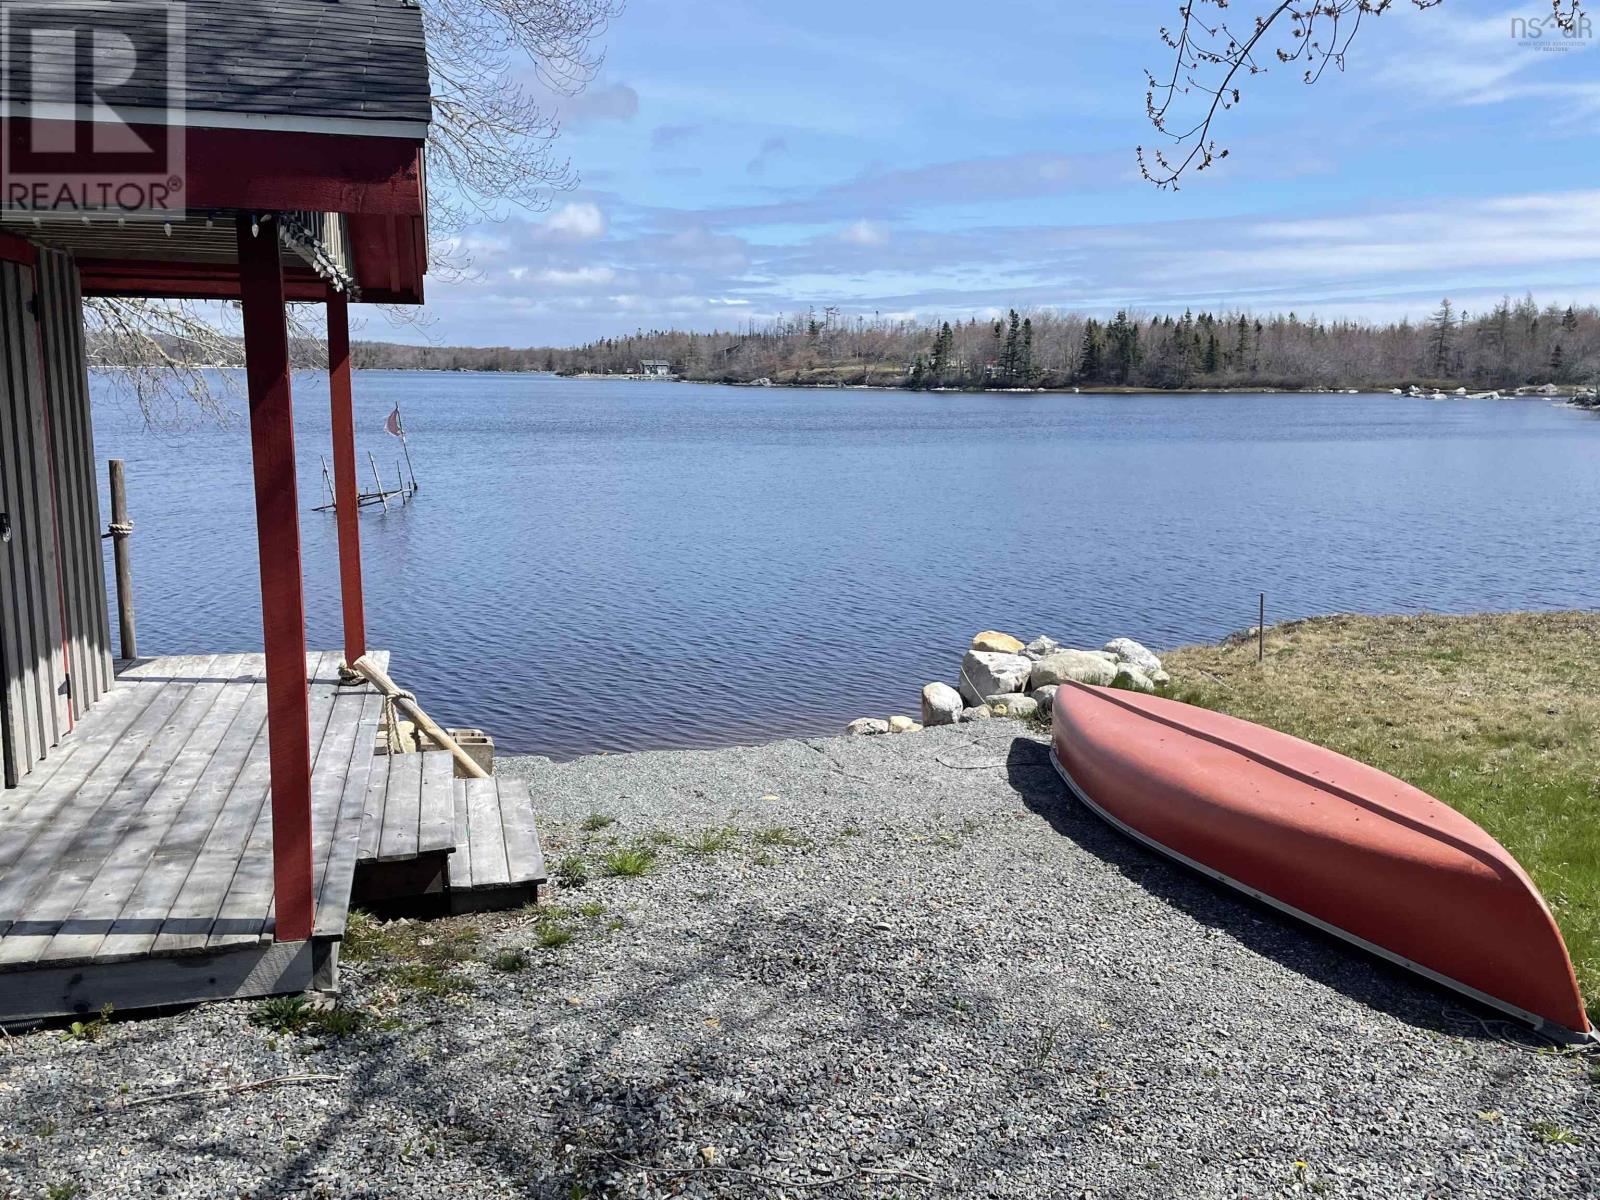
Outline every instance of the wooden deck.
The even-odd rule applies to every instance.
[[[108,1002],[121,1009],[305,989],[344,933],[382,700],[371,686],[340,687],[336,651],[309,655],[316,925],[312,943],[273,944],[273,889],[264,660],[260,654],[171,657],[128,663],[111,689],[52,754],[13,790],[0,791],[0,1020],[95,1010]]]

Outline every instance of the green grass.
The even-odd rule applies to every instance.
[[[809,847],[812,843],[810,839],[786,826],[773,826],[754,832],[753,839],[757,844],[765,846],[799,848]]]
[[[576,853],[569,853],[558,862],[556,868],[556,877],[564,884],[572,888],[582,887],[589,879],[589,870],[587,862],[583,855]]]
[[[590,901],[578,906],[577,913],[583,917],[592,919],[603,915],[606,910],[605,904],[598,901]]]
[[[399,991],[420,996],[445,996],[468,990],[469,985],[454,968],[476,957],[481,934],[477,927],[457,919],[426,922],[408,921],[382,922],[360,911],[350,913],[341,954],[346,962],[373,966],[380,979]]]
[[[249,1017],[252,1023],[273,1033],[292,1036],[305,1035],[329,1038],[351,1037],[366,1031],[371,1025],[371,1015],[358,1009],[336,1007],[320,1009],[301,996],[285,996],[265,1000],[256,1006]]]
[[[738,843],[738,830],[726,827],[712,827],[704,830],[686,839],[683,844],[685,849],[692,853],[703,855],[713,855],[731,849]]]
[[[1322,617],[1267,629],[1265,665],[1258,666],[1255,639],[1175,651],[1163,663],[1175,679],[1171,695],[1314,741],[1395,775],[1447,803],[1483,827],[1521,862],[1548,901],[1567,944],[1591,1018],[1600,1017],[1600,737],[1600,688],[1594,683],[1594,664],[1600,660],[1600,613],[1511,613],[1461,617]]]
[[[535,928],[534,934],[537,944],[544,949],[556,949],[566,945],[572,941],[574,936],[573,932],[555,920],[546,919],[540,921]]]
[[[508,949],[498,952],[490,961],[494,969],[506,973],[521,973],[530,967],[530,960],[524,951],[513,949]]]
[[[647,875],[654,867],[657,860],[657,851],[648,846],[620,847],[610,852],[605,858],[602,865],[604,871],[608,876],[629,878]]]
[[[596,832],[607,828],[616,823],[617,817],[599,813],[593,813],[582,819],[581,828],[587,832]]]

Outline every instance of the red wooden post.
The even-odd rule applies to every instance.
[[[359,502],[354,431],[352,373],[349,344],[348,301],[343,292],[330,292],[326,306],[332,428],[332,445],[346,665],[351,667],[366,651],[359,521]]]
[[[256,501],[266,667],[277,942],[300,941],[310,938],[314,922],[308,684],[289,355],[277,222],[263,218],[256,233],[250,215],[238,218],[239,270]]]

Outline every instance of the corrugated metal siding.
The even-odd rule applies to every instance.
[[[43,344],[64,602],[66,653],[75,715],[84,713],[109,689],[113,677],[108,608],[103,563],[97,477],[84,346],[84,325],[77,269],[67,254],[40,250],[38,273],[41,336]]]
[[[10,775],[24,774],[58,744],[70,726],[63,644],[62,604],[45,387],[40,355],[41,341],[31,306],[36,291],[33,269],[14,263],[0,263],[0,510],[9,515],[12,534],[9,543],[0,543],[0,629],[6,702],[0,709],[6,719],[6,764]]]

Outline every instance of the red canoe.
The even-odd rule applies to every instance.
[[[1077,798],[1121,831],[1183,863],[1379,955],[1559,1036],[1593,1037],[1564,942],[1540,894],[1515,859],[1476,824],[1441,802],[1387,774],[1326,749],[1241,720],[1166,699],[1067,683],[1055,698],[1053,760]]]

